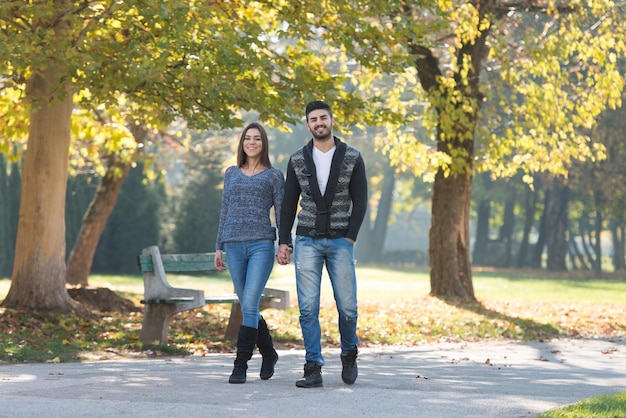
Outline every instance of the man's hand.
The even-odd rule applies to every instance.
[[[277,262],[282,265],[285,265],[290,263],[290,257],[293,250],[291,247],[286,244],[280,244],[279,247],[278,252],[276,255]]]

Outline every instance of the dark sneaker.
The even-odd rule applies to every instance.
[[[356,381],[358,374],[358,370],[356,362],[358,351],[357,347],[345,355],[341,355],[342,367],[342,379],[344,383],[348,384],[352,384]]]
[[[304,377],[296,381],[296,386],[299,387],[306,388],[319,387],[323,386],[321,371],[322,366],[316,363],[308,360],[304,367]]]

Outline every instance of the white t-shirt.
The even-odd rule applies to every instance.
[[[324,195],[328,180],[330,172],[332,160],[336,147],[334,145],[329,151],[325,153],[314,147],[312,156],[316,167],[316,172],[319,188],[322,195]]]

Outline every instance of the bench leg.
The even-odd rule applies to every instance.
[[[231,304],[231,312],[229,322],[225,334],[225,339],[233,341],[237,340],[239,329],[243,321],[241,306],[239,303],[236,302]]]
[[[140,336],[139,338],[141,342],[148,344],[153,344],[158,341],[162,345],[167,345],[167,343],[169,332],[169,325],[171,317],[176,311],[173,305],[167,305],[146,305],[144,308],[144,314]]]

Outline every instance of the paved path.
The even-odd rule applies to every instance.
[[[325,350],[327,364],[323,368],[324,388],[296,389],[294,381],[302,375],[304,353],[300,350],[281,350],[276,375],[268,381],[259,380],[260,355],[255,355],[251,361],[247,384],[239,385],[227,384],[234,356],[230,354],[213,354],[203,357],[171,358],[55,364],[0,365],[0,417],[151,417],[158,416],[183,417],[436,417],[527,417],[589,397],[626,391],[626,341],[560,340],[547,343],[526,344],[511,342],[436,344],[407,348],[363,348],[359,357],[359,378],[354,386],[343,385],[340,376],[341,366],[337,350]]]

